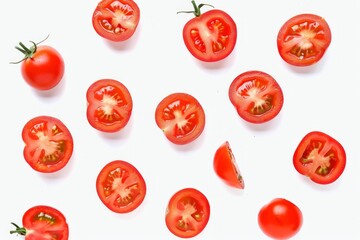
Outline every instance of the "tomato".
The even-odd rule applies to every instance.
[[[175,144],[181,145],[190,143],[200,136],[204,129],[205,125],[205,114],[203,109],[200,103],[192,96],[188,94],[184,93],[174,93],[165,97],[158,105],[155,112],[155,119],[158,126],[164,133],[168,140]]]
[[[277,46],[280,55],[284,61],[292,65],[302,67],[314,64],[322,58],[331,42],[331,30],[324,18],[313,14],[300,14],[291,18],[283,24],[279,31],[277,39]]]
[[[141,174],[133,165],[128,162],[121,160],[116,160],[107,164],[103,167],[98,175],[96,182],[96,187],[97,193],[100,199],[107,208],[114,212],[119,213],[127,213],[132,211],[139,207],[143,201],[146,195],[146,184],[144,179]]]
[[[213,165],[216,173],[218,177],[219,177],[228,185],[235,188],[244,189],[244,180],[236,163],[234,154],[233,153],[230,147],[229,141],[225,141],[216,151],[214,157]]]
[[[100,131],[105,132],[116,132],[122,129],[126,126],[130,119],[132,111],[133,105],[131,94],[128,90],[125,85],[116,80],[110,79],[100,79],[92,84],[88,89],[86,94],[87,102],[88,102],[87,109],[87,117],[88,121],[92,127]]]
[[[92,20],[93,27],[99,36],[111,41],[117,42],[124,41],[130,38],[135,32],[137,28],[140,18],[140,10],[137,4],[132,0],[103,0],[98,3],[96,8],[93,13]]]
[[[17,228],[9,232],[12,234],[17,234],[25,236],[25,240],[68,240],[69,234],[69,229],[68,224],[64,215],[58,210],[52,207],[43,205],[39,205],[31,208],[26,211],[23,216],[22,220],[23,228],[14,223],[11,223]]]
[[[165,219],[166,225],[170,232],[179,237],[184,238],[190,238],[195,236],[199,234],[203,231],[207,224],[209,220],[210,216],[210,205],[205,195],[198,190],[193,188],[184,188],[175,193],[170,199],[167,206]]]
[[[216,9],[210,10],[204,13],[200,13],[200,8],[206,4],[200,4],[198,7],[193,0],[192,3],[195,11],[188,11],[188,13],[194,13],[195,17],[191,19],[184,25],[183,32],[183,40],[189,52],[196,58],[205,62],[215,62],[223,59],[230,55],[235,47],[237,39],[237,28],[236,24],[230,15],[223,11]]]
[[[58,51],[53,47],[44,45],[38,46],[39,43],[30,42],[34,45],[29,48],[20,42],[19,45],[21,46],[16,46],[16,50],[17,49],[24,54],[24,58],[19,62],[14,63],[21,63],[21,73],[23,78],[29,85],[35,89],[40,90],[49,90],[55,87],[62,79],[64,74],[65,68],[64,60]]]
[[[258,214],[258,223],[261,230],[268,236],[274,239],[287,239],[292,237],[298,233],[302,226],[303,220],[303,216],[301,210],[293,203],[286,199],[282,198],[275,198],[267,204],[263,206],[260,210]]]
[[[330,136],[322,132],[314,131],[305,135],[303,139],[301,140],[294,153],[293,158],[293,163],[295,168],[299,173],[308,177],[313,181],[320,184],[328,184],[333,182],[341,176],[346,166],[346,154],[344,149],[339,142]]]
[[[268,74],[260,71],[247,71],[237,76],[232,82],[229,88],[229,97],[231,102],[236,109],[240,117],[249,122],[259,124],[271,120],[277,116],[282,108],[284,99],[282,90],[280,86],[274,78]]]
[[[63,168],[69,161],[73,152],[73,145],[74,145],[72,136],[70,132],[63,122],[56,118],[48,116],[38,116],[28,121],[23,128],[22,133],[22,138],[25,144],[23,154],[26,161],[34,170],[45,173],[49,173],[57,171]]]

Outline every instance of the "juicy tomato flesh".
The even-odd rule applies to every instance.
[[[140,11],[137,5],[134,1],[130,0],[102,0],[98,5],[93,15],[93,25],[97,33],[101,36],[109,40],[116,41],[122,41],[126,40],[131,37],[134,33],[137,27],[139,21],[140,15]]]
[[[278,83],[268,74],[258,71],[250,71],[239,75],[232,83],[229,89],[229,96],[232,103],[235,106],[240,117],[252,123],[262,123],[270,120],[277,116],[283,105],[283,93]]]
[[[311,132],[302,140],[294,154],[294,165],[297,170],[300,173],[308,177],[315,182],[322,184],[330,183],[334,181],[341,175],[344,170],[346,162],[346,155],[344,150],[340,143],[331,137],[323,133],[317,132]]]
[[[96,82],[89,87],[87,94],[88,105],[87,114],[88,120],[91,125],[96,129],[106,132],[113,132],[118,131],[125,127],[129,120],[131,115],[132,109],[132,99],[130,94],[126,87],[118,81],[110,79],[103,79]]]
[[[198,101],[193,97],[187,94],[183,93],[175,93],[168,96],[161,101],[158,106],[156,110],[156,122],[160,129],[162,129],[167,138],[172,142],[176,144],[185,144],[190,142],[196,139],[202,132],[204,128],[205,122],[205,116],[204,111],[202,107]]]
[[[202,232],[206,225],[209,219],[210,207],[208,201],[204,195],[196,189],[189,188],[187,189],[182,189],[172,196],[167,207],[166,220],[166,224],[169,230],[176,236],[186,238],[193,237],[197,235]]]
[[[97,190],[100,198],[107,207],[111,210],[118,213],[124,213],[129,212],[133,210],[139,206],[142,202],[145,196],[146,192],[146,186],[143,178],[141,175],[133,166],[126,162],[122,161],[114,161],[105,166],[99,175],[97,182]]]
[[[293,65],[298,66],[307,66],[313,64],[321,59],[331,42],[331,32],[329,27],[325,20],[318,16],[310,14],[303,14],[294,17],[287,21],[281,29],[278,38],[278,45],[280,54],[284,60]]]
[[[188,49],[193,56],[203,61],[212,62],[221,60],[227,57],[234,49],[236,42],[237,34],[236,25],[232,18],[226,13],[220,10],[210,10],[191,20],[184,26],[183,33],[183,38]]]
[[[26,211],[23,217],[23,225],[26,230],[26,240],[68,240],[69,231],[65,216],[58,210],[48,206],[36,206]]]
[[[241,174],[235,159],[235,157],[231,149],[230,145],[228,141],[227,141],[221,145],[216,151],[214,157],[214,163],[213,161],[215,171],[218,176],[228,185],[235,188],[244,189],[245,183],[244,185],[244,180]]]
[[[33,169],[42,172],[53,172],[59,170],[65,166],[71,157],[73,149],[73,139],[67,127],[59,120],[52,117],[44,116],[40,116],[29,121],[23,128],[22,136],[25,144],[24,153],[25,159]]]

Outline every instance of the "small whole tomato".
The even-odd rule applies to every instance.
[[[263,206],[260,210],[258,214],[258,222],[259,226],[264,233],[268,236],[274,239],[288,239],[292,237],[299,232],[302,226],[303,221],[303,217],[302,213],[298,207],[293,203],[286,199],[282,198],[275,198],[267,204]]]
[[[346,165],[346,153],[342,145],[332,137],[325,133],[318,131],[311,131],[302,138],[295,151],[293,157],[293,164],[296,170],[301,174],[310,178],[314,182],[320,184],[329,184],[337,180],[342,174]]]
[[[22,221],[23,226],[21,227],[14,223],[12,223],[16,228],[15,230],[11,230],[9,234],[17,234],[25,236],[25,240],[42,240],[46,239],[57,240],[68,240],[69,236],[69,227],[65,217],[62,212],[52,207],[43,205],[39,205],[31,208],[26,211],[23,216]]]
[[[277,45],[280,56],[286,62],[291,65],[302,67],[313,65],[321,59],[325,53],[331,42],[332,37],[330,28],[324,18],[314,14],[299,14],[286,21],[280,29],[277,38]]]
[[[15,63],[21,63],[21,73],[23,78],[29,85],[35,89],[40,90],[49,90],[57,86],[62,79],[64,74],[65,68],[64,60],[58,51],[52,47],[44,45],[38,46],[42,41],[39,43],[30,42],[34,45],[29,48],[20,42],[16,49],[17,49],[24,54],[24,58],[19,62]]]
[[[130,38],[135,32],[137,28],[138,24],[140,20],[140,10],[138,6],[135,1],[131,0],[103,0],[98,3],[96,8],[93,13],[92,20],[93,27],[99,36],[111,41],[118,42],[124,41]]]
[[[189,52],[196,58],[205,62],[215,62],[224,59],[231,54],[236,45],[237,37],[237,27],[235,22],[229,14],[224,11],[217,9],[210,10],[204,13],[201,13],[200,8],[204,6],[213,6],[206,4],[202,4],[196,5],[194,0],[192,2],[194,9],[193,11],[181,11],[177,13],[192,13],[196,16],[190,20],[184,25],[183,32],[183,40]]]
[[[185,188],[180,190],[173,194],[169,201],[166,209],[165,222],[167,227],[171,233],[178,237],[185,238],[191,238],[196,236],[202,232],[206,227],[210,217],[210,205],[206,197],[203,193],[198,190],[194,188]]]
[[[223,180],[229,186],[241,189],[244,189],[245,183],[244,185],[244,180],[237,165],[234,154],[233,154],[232,150],[228,141],[227,141],[220,145],[220,146],[215,152],[213,164],[215,172],[219,178]]]

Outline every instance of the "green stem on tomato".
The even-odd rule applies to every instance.
[[[214,8],[214,6],[209,4],[202,4],[196,5],[195,0],[192,0],[191,2],[193,6],[194,10],[192,11],[180,11],[176,13],[192,13],[197,17],[198,17],[202,14],[201,13],[200,9],[204,6],[209,6]]]
[[[26,229],[24,227],[20,227],[16,224],[12,222],[11,224],[15,226],[16,228],[15,230],[11,230],[10,233],[11,234],[17,233],[18,234],[24,236],[26,235]]]

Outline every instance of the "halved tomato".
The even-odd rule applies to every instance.
[[[184,238],[190,238],[195,236],[199,234],[203,231],[207,224],[209,220],[210,216],[210,205],[205,195],[198,190],[193,188],[185,188],[175,193],[170,199],[166,209],[166,214],[165,219],[166,225],[170,232],[179,237]]]
[[[146,195],[146,184],[144,179],[139,171],[133,165],[128,162],[121,160],[116,160],[107,164],[103,167],[98,175],[96,182],[96,187],[97,193],[100,199],[107,208],[114,212],[119,213],[127,213],[132,211],[139,207],[143,201]]]
[[[213,165],[216,173],[218,177],[219,177],[228,185],[235,188],[244,189],[244,180],[241,174],[236,162],[235,157],[230,147],[230,145],[228,141],[226,141],[217,149],[214,156]]]
[[[180,145],[189,143],[193,141],[200,136],[204,129],[205,125],[205,114],[203,109],[200,103],[192,96],[188,94],[184,93],[173,93],[164,98],[158,105],[155,112],[155,119],[158,126],[164,133],[168,140],[175,144],[179,144]]]
[[[336,140],[327,134],[317,131],[307,133],[300,142],[293,155],[293,163],[295,168],[299,173],[308,177],[313,181],[320,184],[328,184],[337,180],[342,174],[346,165],[346,154],[342,145]]]
[[[322,58],[330,44],[332,37],[330,27],[323,17],[313,14],[300,14],[291,18],[283,24],[279,31],[277,39],[277,44],[279,53],[283,60],[292,65],[302,67],[314,64]]]
[[[282,89],[275,79],[269,74],[259,71],[248,71],[239,75],[234,79],[229,88],[229,99],[236,109],[240,117],[249,122],[254,123],[264,123],[276,117],[282,108],[284,99]]]
[[[86,95],[87,100],[88,104],[87,109],[87,119],[91,126],[100,131],[107,132],[115,132],[119,131],[125,127],[129,121],[131,116],[133,105],[132,98],[128,90],[125,85],[118,81],[113,79],[100,79],[92,84],[88,89]]]
[[[22,133],[22,138],[25,144],[23,154],[26,161],[33,169],[39,172],[48,173],[54,172],[60,170],[67,164],[71,157],[73,152],[73,139],[71,134],[67,127],[58,119],[50,116],[38,116],[27,122],[23,128]]]

